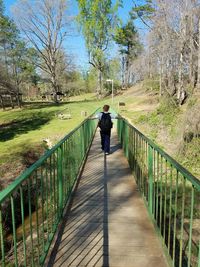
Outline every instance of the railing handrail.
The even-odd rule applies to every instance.
[[[55,145],[49,150],[44,153],[35,163],[28,168],[21,174],[10,184],[4,189],[0,192],[0,204],[4,201],[7,196],[11,195],[13,191],[25,181],[33,172],[45,162],[45,160],[49,158],[65,141],[71,136],[93,115],[101,108],[98,108],[90,115],[84,120],[75,128],[70,132],[62,139]]]
[[[119,114],[118,116],[123,120],[139,134],[143,139],[147,141],[150,146],[156,150],[171,164],[187,179],[199,190],[200,190],[200,180],[191,173],[179,163],[167,153],[157,145],[149,138],[142,133],[125,118]]]

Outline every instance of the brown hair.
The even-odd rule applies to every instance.
[[[109,105],[104,105],[103,110],[106,112],[108,112],[110,107]]]

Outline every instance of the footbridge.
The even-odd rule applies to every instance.
[[[4,267],[19,266],[61,266],[134,267],[165,267],[169,266],[182,267],[200,267],[200,181],[133,126],[124,118],[120,116],[112,132],[111,155],[105,155],[100,148],[100,138],[97,126],[97,121],[89,117],[28,169],[10,185],[0,193],[0,266]]]

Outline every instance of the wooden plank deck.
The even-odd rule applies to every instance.
[[[65,216],[52,251],[48,261],[47,266],[65,267],[69,266],[76,267],[88,266],[103,267],[167,267],[168,265],[163,253],[160,242],[157,237],[153,226],[148,216],[146,208],[138,190],[127,161],[118,143],[115,131],[113,133],[111,149],[113,153],[106,157],[101,151],[99,133],[96,134],[82,175],[69,212]]]

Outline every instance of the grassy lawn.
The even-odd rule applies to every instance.
[[[81,101],[80,97],[77,102],[76,97],[69,103],[59,105],[49,104],[33,104],[20,109],[4,111],[0,111],[0,176],[2,181],[7,180],[11,181],[27,167],[33,163],[45,151],[43,141],[44,138],[49,138],[54,144],[69,132],[85,118],[81,116],[81,111],[86,111],[90,114],[101,105],[96,101],[92,101],[91,95],[88,95],[91,101]],[[66,120],[62,120],[55,116],[56,112],[64,110],[65,108],[69,108],[73,119]],[[85,95],[83,99],[85,99]]]
[[[105,104],[109,104],[114,109],[118,112],[118,101],[125,102],[126,106],[125,110],[120,112],[124,116],[132,123],[138,127],[143,132],[162,147],[166,150],[166,147],[162,145],[170,142],[170,140],[160,140],[157,135],[157,132],[153,132],[149,122],[144,124],[143,120],[150,117],[153,120],[152,113],[156,108],[158,102],[156,96],[152,96],[147,93],[143,94],[139,88],[134,90],[130,89],[122,94],[114,97],[114,104],[111,103],[111,97],[101,100],[96,100],[94,94],[87,94],[71,98],[68,103],[63,103],[58,105],[46,103],[34,103],[25,106],[21,109],[10,110],[6,111],[0,111],[0,186],[4,187],[13,180],[26,168],[35,162],[45,151],[43,139],[49,138],[54,145],[63,137],[77,126],[85,117],[81,117],[81,111],[87,111],[88,115],[95,111],[97,108],[101,107]],[[57,112],[62,111],[68,107],[72,116],[72,119],[66,120],[62,120],[55,116]],[[154,120],[152,125],[156,125]],[[159,119],[156,115],[155,119]],[[172,155],[171,151],[167,151]],[[159,127],[153,127],[153,129],[157,128]]]
[[[72,97],[68,103],[63,103],[58,105],[47,103],[33,103],[25,106],[21,109],[17,109],[4,111],[0,111],[0,175],[3,187],[16,178],[24,169],[28,167],[42,155],[45,151],[43,139],[49,138],[54,145],[57,142],[79,124],[85,118],[81,116],[81,111],[87,111],[89,115],[98,108],[108,103],[116,110],[118,101],[124,101],[130,104],[134,102],[130,97],[117,95],[112,106],[111,97],[101,100],[96,100],[94,94],[86,94],[81,96]],[[55,114],[60,111],[62,111],[68,107],[72,116],[72,119],[64,120],[59,119]]]
[[[28,167],[45,152],[43,140],[45,138],[49,138],[52,142],[54,144],[77,126],[85,118],[81,116],[81,111],[86,111],[89,115],[99,107],[106,103],[110,103],[110,99],[105,99],[98,102],[93,94],[85,94],[85,95],[73,97],[68,103],[63,103],[58,105],[47,103],[33,103],[25,106],[21,109],[17,109],[4,111],[0,111],[0,173],[1,181],[7,180],[11,181],[23,171],[27,167]],[[60,111],[62,111],[67,108],[69,109],[73,119],[63,120],[59,119],[55,114]]]

